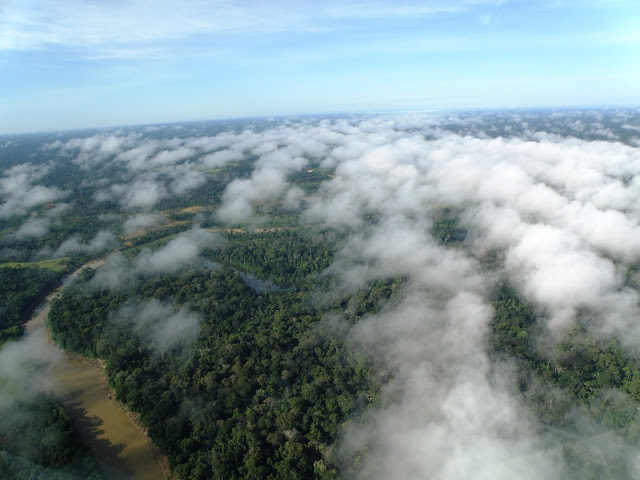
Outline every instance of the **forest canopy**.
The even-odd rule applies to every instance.
[[[103,264],[67,280],[46,321],[53,342],[70,352],[102,363],[113,399],[136,415],[176,479],[404,478],[637,478],[640,473],[638,413],[640,405],[640,277],[639,144],[637,110],[612,110],[462,113],[277,119],[137,127],[19,137],[1,153],[0,243],[2,363],[37,365],[24,346],[23,326],[44,297],[86,260],[100,258]],[[80,462],[93,476],[92,461],[73,457],[80,444],[63,401],[37,387],[26,398],[14,388],[0,406],[7,415],[17,406],[33,414],[22,422],[2,427],[2,469],[28,464],[61,472]],[[17,385],[8,368],[0,371],[0,385]]]

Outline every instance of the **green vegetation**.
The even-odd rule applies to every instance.
[[[61,258],[48,259],[39,261],[29,262],[7,262],[0,264],[0,268],[35,268],[46,269],[51,270],[55,272],[61,272],[66,270],[70,257],[59,257]]]
[[[467,230],[461,225],[459,216],[460,211],[456,209],[448,207],[437,209],[433,216],[431,234],[440,243],[446,245],[453,245],[458,244],[464,241],[467,235]]]
[[[23,331],[23,324],[27,321],[29,316],[47,293],[58,285],[64,274],[64,270],[45,268],[38,268],[30,266],[22,267],[7,267],[0,270],[2,277],[0,284],[0,345],[7,341],[19,338]]]
[[[78,479],[99,480],[103,478],[99,472],[94,458],[80,442],[68,412],[49,394],[41,394],[31,400],[19,402],[11,407],[11,411],[2,410],[3,419],[0,425],[0,476],[7,480],[31,479],[36,480],[74,480]]]
[[[151,439],[169,459],[171,469],[178,479],[261,479],[353,478],[367,459],[369,443],[354,446],[355,456],[340,449],[343,433],[354,424],[364,425],[395,400],[383,387],[394,381],[386,353],[377,358],[355,344],[350,331],[363,319],[401,301],[405,293],[427,288],[397,274],[398,270],[381,264],[377,249],[395,247],[383,242],[367,255],[344,258],[348,236],[354,232],[366,240],[375,226],[392,217],[372,205],[363,206],[357,233],[341,227],[334,230],[299,223],[305,214],[288,209],[284,194],[247,196],[254,216],[235,225],[221,224],[218,216],[226,186],[234,180],[250,178],[258,160],[255,146],[243,150],[248,158],[213,169],[195,165],[198,174],[189,187],[179,188],[180,171],[168,166],[137,170],[98,152],[82,166],[81,153],[57,150],[55,161],[36,141],[6,160],[6,166],[21,163],[45,166],[34,184],[61,192],[57,202],[26,208],[0,221],[0,345],[22,336],[25,321],[49,291],[83,261],[116,248],[113,242],[101,249],[87,247],[100,231],[118,236],[127,275],[115,275],[114,292],[88,284],[97,273],[89,268],[53,303],[48,321],[53,340],[68,351],[104,360],[109,384],[117,399],[139,415]],[[585,311],[578,314],[578,324],[558,338],[550,338],[543,313],[526,300],[513,284],[499,280],[490,298],[494,311],[485,343],[496,377],[512,379],[511,391],[530,416],[522,424],[535,426],[530,434],[565,461],[564,479],[633,478],[633,460],[640,445],[640,355],[613,338],[590,331]],[[48,394],[19,401],[10,411],[0,411],[0,477],[12,479],[98,479],[94,460],[81,447],[67,411]],[[403,212],[403,219],[415,219],[420,229],[430,220],[430,235],[440,247],[476,265],[488,283],[503,275],[505,252],[493,249],[474,259],[476,232],[467,231],[465,208],[448,197],[435,207]],[[158,250],[196,224],[217,232],[226,242],[204,250],[198,245],[182,270],[164,276],[135,263],[138,253]],[[135,305],[152,305],[193,315],[198,321],[193,340],[181,340],[178,326],[160,341],[154,327],[144,326],[139,316],[125,313]],[[339,173],[317,167],[319,160],[311,154],[310,167],[300,171],[283,170],[289,184],[302,190],[304,198],[331,195],[331,185],[319,186]],[[150,213],[152,208],[163,215],[163,223],[126,236],[122,232],[125,220],[136,213]],[[382,277],[353,292],[330,274],[340,268],[342,259],[361,281],[369,272]],[[514,136],[512,118],[496,116],[486,134],[495,138]],[[243,272],[271,281],[284,288],[259,294],[243,280]],[[147,180],[153,184],[154,205],[130,201]],[[639,265],[627,266],[626,287],[640,290]],[[460,135],[475,135],[476,125],[441,125]],[[72,236],[82,245],[74,251],[58,248]],[[24,233],[23,226],[38,220],[43,232]],[[172,131],[143,138],[179,139],[181,134]],[[634,145],[630,132],[622,139]],[[412,251],[402,251],[410,263]]]
[[[633,478],[633,457],[627,449],[640,447],[640,355],[631,355],[624,350],[617,339],[597,340],[582,326],[578,325],[568,332],[558,345],[543,345],[539,343],[544,326],[540,325],[532,305],[521,298],[513,287],[503,281],[496,289],[492,303],[496,311],[488,339],[494,356],[510,358],[515,363],[518,381],[516,392],[535,413],[540,423],[555,432],[561,432],[566,439],[560,450],[568,465],[567,478]],[[605,431],[613,432],[619,439],[609,438],[610,445],[594,454],[592,441]],[[581,415],[593,422],[588,436],[577,429],[575,418]]]
[[[191,269],[175,276],[160,276],[121,294],[88,294],[81,283],[68,289],[51,308],[50,323],[54,336],[66,349],[107,359],[106,373],[118,399],[140,414],[153,440],[169,458],[172,470],[182,478],[199,479],[222,478],[334,478],[339,468],[335,445],[345,422],[364,408],[379,389],[382,379],[375,375],[369,362],[347,346],[344,336],[329,334],[321,313],[310,304],[308,293],[286,292],[258,295],[232,270]],[[116,322],[109,314],[133,297],[171,301],[175,308],[186,306],[203,315],[200,335],[192,346],[158,354],[149,339],[137,333],[134,320]],[[87,281],[91,275],[90,271],[82,280]]]
[[[209,255],[214,260],[220,260],[230,265],[253,274],[262,278],[269,278],[284,285],[289,285],[304,280],[328,267],[332,260],[335,252],[336,235],[327,231],[282,229],[255,233],[227,233],[228,242],[219,250],[212,251]]]

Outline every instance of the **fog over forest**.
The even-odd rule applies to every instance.
[[[640,356],[640,110],[603,110],[309,117],[139,127],[0,138],[1,262],[36,262],[47,259],[110,254],[107,261],[84,286],[88,292],[119,292],[157,276],[173,274],[206,263],[202,252],[224,248],[228,228],[259,232],[274,227],[274,217],[285,216],[304,230],[331,232],[341,241],[331,263],[313,278],[331,288],[314,287],[309,301],[321,306],[382,280],[402,279],[398,293],[377,312],[364,312],[355,323],[345,321],[349,306],[325,316],[315,329],[345,334],[351,347],[368,354],[389,376],[361,416],[339,433],[339,455],[351,460],[367,449],[352,469],[358,478],[513,479],[572,478],[561,445],[578,440],[606,476],[611,463],[623,464],[629,478],[640,478],[639,431],[623,435],[604,421],[595,421],[585,406],[569,407],[559,425],[551,426],[528,403],[534,396],[564,402],[567,394],[532,381],[525,395],[518,392],[525,360],[493,349],[490,340],[495,309],[492,296],[500,285],[509,284],[535,311],[535,338],[527,338],[553,371],[578,330],[594,342],[616,340],[628,357]],[[187,351],[201,333],[202,313],[159,300],[131,299],[112,312],[111,324],[129,323],[158,356],[178,347]],[[29,376],[34,363],[47,361],[28,338],[5,344],[0,352],[0,385],[12,385],[12,395],[0,394],[0,407],[9,409],[10,399],[51,388]],[[215,207],[193,210],[192,222],[159,248],[142,245],[125,259],[124,243],[141,231],[151,232],[164,224],[166,210],[200,205],[216,187]],[[628,390],[602,388],[591,403],[630,410],[634,425],[640,420],[637,403]],[[455,216],[455,234],[439,238],[432,232],[443,211]],[[71,217],[91,219],[87,227],[65,230]],[[305,188],[305,175],[321,175],[319,186]]]

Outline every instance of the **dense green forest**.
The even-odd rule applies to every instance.
[[[283,285],[299,284],[304,280],[310,280],[310,276],[316,275],[326,269],[332,261],[340,237],[333,232],[304,229],[300,230],[285,229],[280,230],[268,231],[253,234],[243,233],[230,233],[226,235],[229,241],[221,249],[212,251],[209,255],[213,260],[221,260],[244,271],[249,271],[261,278],[269,278]]]
[[[515,366],[517,375],[516,391],[536,415],[542,431],[560,432],[562,440],[561,452],[567,463],[565,478],[577,479],[620,478],[633,478],[634,460],[633,449],[640,446],[640,355],[631,355],[624,350],[617,339],[602,340],[594,338],[583,326],[577,325],[554,347],[540,344],[543,330],[532,304],[523,300],[512,286],[505,281],[496,286],[492,301],[495,311],[488,340],[495,359],[509,358]],[[619,440],[609,437],[610,446],[594,452],[594,438],[607,438],[604,432],[614,432]],[[576,425],[576,416],[588,417],[594,422],[587,437]]]
[[[153,441],[169,457],[171,468],[180,478],[335,478],[342,464],[337,445],[347,422],[354,421],[371,405],[381,385],[391,379],[375,368],[375,360],[349,346],[348,329],[337,328],[326,318],[332,311],[349,312],[346,319],[355,323],[360,315],[377,311],[397,293],[398,282],[378,282],[354,295],[343,294],[328,305],[318,306],[309,275],[321,272],[330,261],[337,236],[289,230],[258,233],[230,233],[227,246],[209,255],[256,274],[268,276],[299,288],[257,294],[241,277],[239,272],[222,266],[188,269],[176,275],[161,275],[135,283],[132,289],[115,293],[90,287],[95,271],[88,270],[53,304],[48,321],[54,340],[70,351],[105,359],[107,376],[118,400],[140,415]],[[141,334],[134,321],[119,319],[117,312],[133,303],[156,300],[177,309],[185,307],[202,315],[201,330],[194,345],[180,346],[158,353],[147,336]],[[151,242],[157,249],[166,243]]]
[[[560,158],[604,148],[607,128],[620,134],[618,159],[637,146],[629,126],[639,115],[616,116],[526,114],[520,120],[494,111],[479,119],[462,113],[424,130],[410,122],[404,130],[390,122],[321,119],[295,124],[252,121],[67,133],[27,136],[1,148],[0,213],[0,346],[21,345],[25,322],[48,293],[84,262],[113,254],[104,266],[82,272],[52,304],[47,324],[53,341],[65,350],[101,361],[114,398],[136,414],[178,479],[360,479],[382,438],[360,438],[347,448],[345,439],[354,432],[365,431],[396,404],[413,363],[396,361],[407,344],[422,345],[410,325],[396,328],[392,315],[414,314],[423,325],[433,320],[436,336],[448,304],[460,291],[486,305],[478,344],[490,372],[477,368],[490,390],[501,380],[523,417],[511,422],[526,425],[537,449],[531,457],[549,455],[562,467],[561,479],[637,478],[636,456],[640,445],[640,352],[619,327],[603,328],[606,308],[582,299],[569,304],[575,314],[564,329],[550,333],[554,302],[544,303],[527,282],[568,250],[565,271],[584,258],[614,286],[603,287],[594,280],[585,290],[602,294],[602,302],[623,298],[632,306],[640,285],[634,244],[592,231],[589,214],[602,213],[596,220],[632,231],[636,221],[612,207],[580,200],[544,160],[558,148],[560,136],[572,138]],[[68,411],[52,393],[21,396],[0,376],[0,413],[0,476],[12,479],[100,479],[96,461],[81,444]],[[632,171],[614,172],[615,164],[591,167],[589,179],[601,167],[615,190],[634,184]],[[472,334],[454,324],[441,349],[461,347]],[[432,313],[435,320],[401,308],[408,299]],[[439,344],[415,357],[424,364],[441,354]],[[373,325],[384,332],[368,332],[376,348],[364,348],[363,331]],[[512,179],[516,188],[532,187],[528,197],[509,196]],[[423,400],[443,410],[450,406],[434,393]],[[457,379],[441,378],[436,367],[435,383],[448,389]],[[415,423],[443,422],[443,430],[456,429],[437,415]],[[582,214],[565,229],[560,213]],[[564,208],[548,213],[540,206],[565,201]],[[539,164],[526,153],[542,145]],[[449,164],[464,160],[459,171],[450,173]],[[24,358],[16,354],[5,362],[10,367]],[[537,250],[547,240],[556,250]],[[531,200],[542,191],[547,202]],[[524,231],[534,238],[523,246]],[[491,177],[504,167],[509,175]],[[399,346],[383,345],[392,336]],[[29,203],[39,193],[45,201]],[[24,353],[29,368],[36,362]]]
[[[93,273],[87,273],[79,284],[67,289],[51,310],[50,325],[55,339],[69,350],[106,359],[109,381],[118,399],[140,415],[154,441],[169,458],[172,470],[182,478],[334,478],[339,467],[336,445],[345,421],[352,421],[368,406],[385,379],[374,372],[371,360],[349,349],[345,338],[335,333],[312,304],[308,294],[295,292],[255,293],[235,272],[228,269],[191,269],[172,277],[162,276],[140,284],[134,290],[115,294],[104,292],[90,294],[84,286]],[[200,334],[194,344],[158,353],[143,335],[137,335],[133,320],[120,321],[112,314],[135,299],[139,301],[159,300],[178,308],[185,306],[203,316]],[[377,303],[390,298],[387,290]],[[304,263],[299,272],[306,272]]]
[[[103,480],[93,456],[81,442],[69,414],[51,394],[39,394],[35,398],[13,404],[9,410],[3,409],[4,420],[0,425],[0,475],[7,480]]]
[[[140,414],[154,442],[169,456],[172,471],[184,478],[331,478],[349,470],[354,458],[342,458],[338,447],[341,433],[349,422],[357,422],[368,407],[373,407],[381,386],[392,379],[379,362],[349,344],[349,325],[398,298],[402,291],[403,278],[374,282],[360,292],[348,293],[317,304],[318,288],[332,289],[330,279],[309,277],[326,268],[341,237],[287,230],[256,233],[231,233],[226,247],[210,252],[211,257],[251,272],[299,286],[297,290],[257,294],[241,278],[238,272],[222,267],[188,269],[177,275],[154,277],[121,292],[96,291],[88,286],[95,272],[89,271],[53,305],[49,322],[55,340],[68,350],[106,359],[109,381],[118,399]],[[570,470],[566,478],[630,477],[630,460],[621,461],[614,455],[590,464],[594,454],[580,441],[572,439],[573,418],[578,411],[634,446],[640,443],[636,403],[640,401],[640,357],[628,356],[615,339],[595,341],[584,329],[576,327],[557,348],[544,350],[538,343],[543,330],[533,305],[522,300],[515,289],[505,281],[497,283],[492,302],[495,312],[487,342],[496,360],[512,361],[517,371],[517,394],[536,413],[541,429],[567,429],[561,448]],[[132,320],[119,320],[117,312],[133,302],[154,300],[203,314],[202,327],[195,344],[158,353]],[[454,213],[445,209],[437,215],[431,235],[443,244],[463,249],[466,234]],[[333,312],[343,315],[342,328],[327,322]],[[494,252],[482,261],[494,269],[500,255]]]
[[[105,359],[107,376],[117,399],[139,414],[155,444],[168,456],[172,470],[179,478],[332,478],[351,469],[354,458],[342,458],[338,443],[347,424],[364,417],[365,410],[375,406],[380,387],[393,379],[382,364],[350,345],[348,325],[356,323],[360,317],[375,312],[401,294],[403,278],[372,282],[366,289],[317,304],[318,289],[332,289],[330,278],[316,276],[330,264],[343,238],[335,233],[307,228],[228,233],[225,247],[208,251],[209,258],[296,289],[257,294],[236,271],[222,266],[191,268],[174,275],[160,275],[133,283],[130,289],[113,292],[88,287],[96,271],[89,270],[53,304],[49,320],[53,339],[69,351]],[[640,442],[636,404],[640,399],[640,357],[629,356],[616,341],[593,341],[584,329],[576,328],[557,349],[543,350],[537,343],[542,330],[534,306],[522,300],[515,289],[505,282],[497,284],[493,300],[495,315],[487,341],[496,359],[512,359],[518,371],[517,393],[536,413],[542,428],[570,429],[576,409],[633,444]],[[175,309],[186,308],[203,316],[197,341],[158,352],[132,319],[120,319],[117,312],[131,304],[156,300]],[[591,466],[592,453],[581,442],[566,440],[561,447],[571,469],[566,478],[596,478],[606,474],[628,479],[629,463],[612,457]],[[466,235],[454,210],[442,209],[436,214],[431,233],[437,241],[452,248],[463,248]],[[150,232],[134,242],[128,258],[134,259],[141,247],[159,249],[184,226]],[[482,262],[494,270],[501,255],[493,252]],[[332,312],[341,313],[345,327],[337,327],[329,322]],[[52,271],[48,277],[52,283],[60,279]]]
[[[59,271],[50,269],[29,267],[21,268],[14,268],[6,267],[0,269],[2,280],[0,287],[0,346],[6,341],[20,338],[23,333],[23,326],[29,316],[48,292],[58,285],[65,273],[66,268]]]

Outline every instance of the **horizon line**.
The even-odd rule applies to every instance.
[[[0,133],[0,137],[54,134],[99,130],[105,130],[121,128],[133,128],[153,126],[165,126],[185,124],[189,123],[262,120],[291,118],[298,117],[323,117],[346,116],[367,116],[426,113],[464,113],[521,111],[569,110],[634,109],[640,109],[640,104],[590,104],[568,105],[529,106],[503,107],[465,107],[445,108],[441,107],[408,109],[371,110],[304,113],[263,114],[221,117],[212,117],[199,119],[156,121],[145,123],[115,124],[108,124],[96,126],[60,128],[51,129]]]

